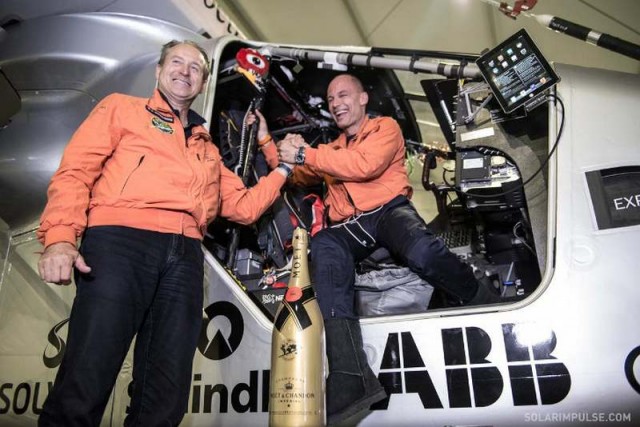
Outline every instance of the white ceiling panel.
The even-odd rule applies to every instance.
[[[492,47],[521,28],[526,28],[548,59],[557,62],[636,73],[640,73],[640,61],[591,45],[571,37],[553,32],[539,24],[531,15],[550,14],[636,44],[640,46],[640,0],[539,0],[527,17],[524,13],[514,20],[498,11],[499,1],[494,0],[58,0],[47,2],[39,0],[0,0],[0,25],[45,15],[79,12],[99,11],[141,14],[167,20],[193,29],[206,31],[206,22],[216,22],[216,11],[221,10],[241,33],[249,38],[269,42],[314,45],[348,45],[448,51],[464,53],[480,53],[483,49]],[[199,5],[200,13],[193,12],[194,8],[187,2]],[[504,0],[509,6],[513,6],[517,0]]]
[[[514,20],[501,13],[496,6],[497,1],[483,0],[325,0],[321,1],[301,0],[218,0],[218,4],[247,35],[257,37],[264,41],[328,45],[354,45],[451,51],[466,53],[479,53],[486,48],[490,48],[521,28],[525,28],[539,45],[544,54],[552,61],[639,73],[640,65],[638,61],[550,30],[538,23],[531,14],[538,15],[549,14],[640,45],[640,0],[539,0],[527,16],[522,14]],[[516,2],[512,0],[505,3],[512,5]]]

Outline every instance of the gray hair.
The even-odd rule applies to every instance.
[[[203,72],[203,76],[205,81],[207,80],[211,71],[211,65],[206,50],[194,41],[190,40],[176,40],[174,39],[163,45],[158,63],[159,65],[163,65],[170,49],[178,45],[185,44],[193,47],[197,49],[203,57],[205,62]]]

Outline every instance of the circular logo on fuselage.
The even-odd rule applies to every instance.
[[[219,301],[210,305],[204,309],[206,315],[203,319],[202,326],[198,343],[198,349],[203,356],[211,360],[222,360],[231,355],[239,346],[243,337],[244,325],[242,314],[236,306],[229,302],[225,301]],[[226,328],[221,327],[226,322]]]

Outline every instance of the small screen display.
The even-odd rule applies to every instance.
[[[522,106],[559,82],[559,78],[550,65],[542,55],[524,29],[519,31],[496,47],[482,55],[476,62],[483,76],[503,110],[508,113]]]

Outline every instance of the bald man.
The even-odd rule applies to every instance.
[[[399,124],[390,117],[368,118],[366,108],[369,98],[360,80],[351,74],[342,74],[334,78],[328,86],[327,101],[330,112],[342,134],[335,141],[313,148],[299,135],[289,134],[276,146],[270,136],[263,116],[256,112],[260,122],[258,138],[268,163],[273,167],[282,162],[295,164],[290,180],[299,185],[312,185],[324,181],[327,190],[324,202],[328,212],[329,226],[316,234],[311,240],[311,257],[312,279],[325,323],[329,369],[326,389],[328,425],[337,424],[367,409],[374,403],[386,397],[386,393],[368,364],[355,305],[355,266],[379,247],[385,247],[397,260],[434,286],[441,288],[465,304],[473,305],[499,302],[500,298],[490,287],[477,281],[470,268],[449,251],[442,240],[433,235],[410,201],[412,191],[405,166],[405,144]]]

